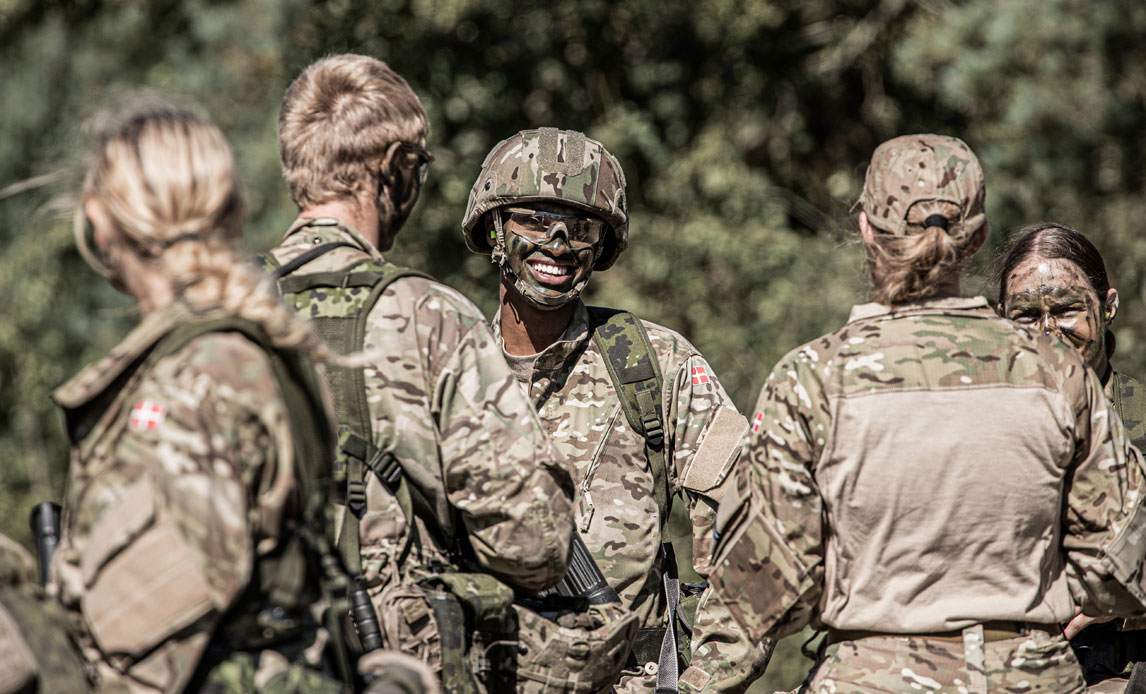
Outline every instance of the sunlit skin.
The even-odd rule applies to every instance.
[[[1081,269],[1073,262],[1063,259],[1043,259],[1032,257],[1022,262],[1006,279],[1007,294],[1003,299],[1003,315],[1017,322],[1035,327],[1046,333],[1056,335],[1078,350],[1098,375],[1105,375],[1108,366],[1105,335],[1117,308],[1117,291],[1112,288],[1104,299],[1100,298]]]
[[[515,234],[513,219],[506,219],[504,228],[507,264],[511,272],[532,290],[542,296],[557,298],[570,293],[569,300],[552,307],[539,305],[521,294],[514,285],[515,278],[503,275],[501,285],[501,329],[506,351],[512,355],[536,354],[554,342],[568,325],[576,309],[571,290],[591,275],[596,258],[596,247],[573,249],[561,229],[555,229],[547,242],[539,246]],[[537,202],[529,205],[532,210],[570,215],[586,215],[582,210],[562,204]]]
[[[170,280],[155,263],[145,261],[125,235],[118,229],[100,199],[92,197],[84,201],[84,212],[92,226],[94,243],[99,256],[113,275],[111,280],[114,286],[134,299],[141,314],[146,315],[168,305],[174,301],[175,295]]]

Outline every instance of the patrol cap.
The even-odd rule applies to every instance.
[[[956,238],[978,230],[986,220],[985,209],[985,187],[983,173],[977,157],[963,141],[955,137],[931,134],[916,134],[897,137],[881,144],[874,152],[866,173],[863,193],[852,210],[863,209],[871,224],[882,231],[898,236],[922,232],[924,224],[907,224],[908,213],[915,204],[928,201],[946,202],[958,206],[961,212],[959,219],[949,220],[948,234]]]

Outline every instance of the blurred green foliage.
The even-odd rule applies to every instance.
[[[591,284],[589,300],[627,308],[682,332],[705,352],[742,409],[750,409],[764,374],[783,352],[840,324],[865,292],[848,207],[858,194],[867,158],[878,142],[900,133],[931,131],[960,135],[979,153],[987,173],[993,243],[980,255],[989,258],[1010,231],[1045,218],[1077,226],[1103,249],[1122,299],[1115,364],[1129,374],[1146,375],[1144,288],[1146,245],[1137,241],[1137,218],[1145,218],[1146,6],[1135,0],[912,0],[561,0],[505,2],[501,0],[0,0],[0,295],[5,296],[0,319],[0,529],[27,542],[26,512],[33,499],[61,496],[66,472],[66,441],[47,393],[116,342],[135,321],[129,303],[83,265],[71,245],[71,203],[82,146],[78,124],[96,106],[114,102],[119,89],[145,87],[184,96],[202,105],[229,135],[239,158],[249,208],[247,244],[252,251],[273,245],[295,214],[279,175],[274,126],[280,97],[289,82],[310,60],[347,50],[380,57],[405,76],[427,107],[436,162],[426,192],[391,256],[461,289],[490,313],[495,306],[496,276],[487,259],[466,254],[457,227],[483,155],[498,141],[521,128],[550,125],[583,130],[604,142],[626,167],[632,203],[632,249]],[[807,667],[793,638],[785,642],[759,691],[796,686]],[[985,261],[965,290],[990,292]]]

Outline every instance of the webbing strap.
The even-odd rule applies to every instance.
[[[608,371],[630,427],[644,437],[646,458],[653,478],[655,497],[662,514],[661,542],[668,542],[668,517],[672,503],[666,466],[662,399],[663,379],[646,331],[638,318],[629,312],[597,307],[588,307],[594,340],[603,356]]]
[[[674,550],[670,542],[661,543],[663,566],[662,573],[668,619],[664,637],[661,645],[657,675],[656,694],[678,694],[679,690],[678,680],[679,676],[676,622],[676,618],[680,602],[680,586]]]
[[[1137,662],[1133,666],[1129,680],[1123,694],[1146,694],[1146,665],[1142,662]]]
[[[362,574],[361,555],[360,520],[366,509],[367,474],[372,472],[395,497],[409,524],[406,544],[399,557],[399,566],[404,561],[416,539],[415,501],[398,460],[388,451],[379,451],[373,439],[363,371],[329,364],[327,372],[339,413],[342,442],[338,449],[336,469],[345,470],[347,506],[339,535],[338,548],[353,576]],[[424,274],[388,263],[367,259],[338,271],[291,274],[315,258],[336,248],[353,244],[340,242],[326,244],[307,251],[281,267],[275,274],[284,298],[329,288],[370,288],[363,302],[345,305],[334,302],[324,308],[324,315],[313,319],[316,329],[329,344],[342,354],[360,351],[364,347],[368,315],[385,289],[397,279],[405,277],[427,277]],[[432,512],[422,512],[423,519],[433,532],[437,520]],[[331,310],[344,310],[344,315],[329,315]]]

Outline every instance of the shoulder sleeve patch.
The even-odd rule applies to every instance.
[[[732,466],[741,439],[748,427],[745,418],[733,409],[728,407],[720,407],[707,431],[701,440],[691,465],[685,473],[681,484],[688,490],[703,493],[717,501],[712,490],[724,480]]]

